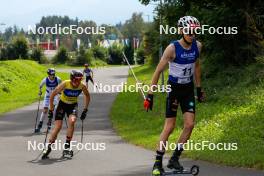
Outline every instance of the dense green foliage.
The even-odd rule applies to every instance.
[[[207,1],[209,0],[196,1],[182,0],[178,1],[164,0],[163,4],[159,4],[156,9],[158,14],[154,23],[153,28],[146,33],[146,42],[147,50],[152,52],[148,53],[156,63],[158,60],[158,50],[157,46],[159,46],[159,30],[160,20],[162,25],[177,26],[177,20],[184,15],[191,15],[196,17],[200,20],[201,24],[217,27],[219,26],[224,27],[238,27],[238,33],[231,35],[216,34],[212,35],[207,32],[206,34],[198,36],[198,40],[201,40],[204,46],[205,53],[212,63],[239,65],[255,62],[255,57],[259,55],[263,55],[264,42],[263,41],[264,23],[263,14],[264,6],[262,0],[252,1]],[[162,43],[163,49],[172,40],[178,39],[181,36],[169,35],[162,35]],[[143,4],[147,4],[153,1],[157,3],[161,1],[153,0],[140,0]]]
[[[69,54],[68,56],[67,49],[63,46],[61,47],[60,47],[58,51],[57,52],[57,53],[53,59],[54,64],[55,63],[62,64],[66,63],[69,59]]]
[[[108,50],[109,54],[109,57],[108,64],[121,64],[123,61],[123,57],[122,53],[123,49],[122,46],[115,44],[111,46],[110,46]]]
[[[27,40],[26,39],[23,35],[18,35],[14,37],[13,37],[12,41],[4,48],[1,48],[0,57],[1,60],[3,60],[10,59],[8,60],[17,59],[27,59],[28,57],[28,53],[29,49]]]

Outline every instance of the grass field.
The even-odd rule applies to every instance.
[[[254,64],[240,69],[234,67],[220,70],[213,74],[204,72],[203,85],[207,95],[207,101],[201,104],[197,104],[196,125],[192,135],[191,140],[195,143],[203,141],[208,141],[211,143],[237,143],[237,151],[210,150],[207,148],[201,151],[195,150],[185,151],[183,156],[232,166],[245,167],[264,169],[264,113],[264,78],[263,65]],[[139,93],[130,93],[120,93],[117,97],[112,108],[111,117],[114,127],[119,135],[129,142],[149,149],[154,150],[164,123],[164,116],[166,93],[158,93],[154,94],[154,110],[151,112],[145,112],[143,108],[143,100]],[[148,66],[140,66],[134,70],[140,81],[148,85],[155,68]],[[175,142],[182,130],[183,122],[182,113],[178,111],[176,126],[174,132],[169,139],[170,143]],[[128,84],[136,84],[131,74],[128,79]],[[165,78],[167,77],[167,73],[165,73]]]
[[[33,61],[23,60],[15,60],[11,61],[0,61],[0,114],[25,105],[29,104],[38,100],[38,95],[39,85],[42,79],[47,76],[47,67],[40,65]],[[62,79],[68,79],[68,74],[62,73],[56,73]]]

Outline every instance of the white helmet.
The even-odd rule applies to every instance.
[[[193,28],[200,27],[200,23],[197,18],[196,18],[192,16],[183,16],[185,17],[181,17],[178,21],[178,27],[189,28]]]

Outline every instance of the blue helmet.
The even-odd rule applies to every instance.
[[[55,75],[56,72],[54,68],[50,68],[47,70],[47,74],[50,75]]]

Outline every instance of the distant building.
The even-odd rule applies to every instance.
[[[30,43],[29,46],[30,48],[34,48],[38,47],[42,49],[43,50],[56,50],[56,46],[55,42],[40,42],[38,43]]]
[[[59,47],[59,41],[57,38],[55,42],[51,42],[49,39],[47,42],[39,42],[38,40],[35,42],[29,42],[29,47],[32,49],[38,47],[42,49],[44,53],[44,54],[47,58],[51,58],[54,57],[57,52],[57,50]]]

